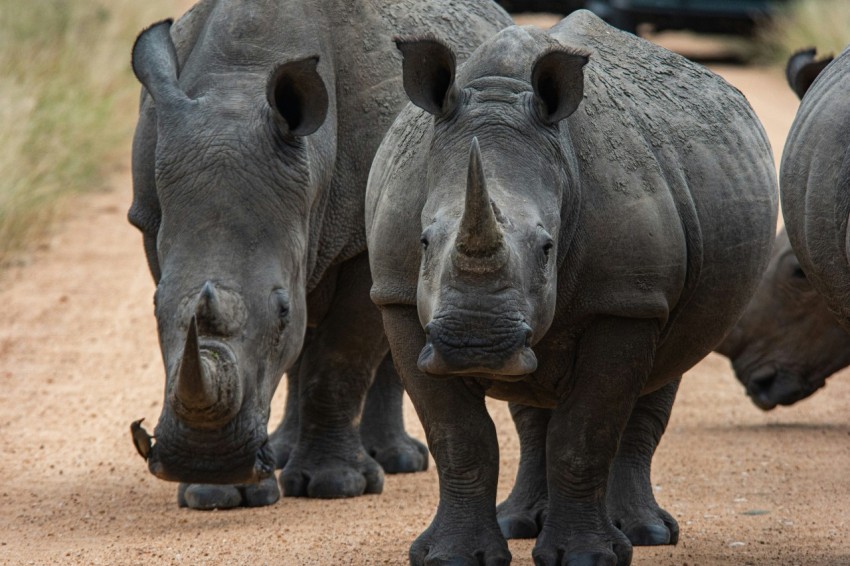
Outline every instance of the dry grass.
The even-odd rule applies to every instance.
[[[802,48],[817,47],[819,54],[840,53],[850,42],[850,0],[794,0],[778,16],[772,24],[764,29],[760,36],[763,55],[774,61],[784,63],[792,53]]]
[[[150,22],[174,12],[174,3],[167,0],[0,0],[0,265],[8,262],[13,253],[43,234],[68,195],[103,186],[103,177],[119,155],[127,151],[134,122],[138,87],[129,68],[129,54],[135,34]]]

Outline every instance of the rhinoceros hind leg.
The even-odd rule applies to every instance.
[[[203,484],[191,484],[181,483],[178,488],[177,500],[179,506],[199,510],[228,509],[240,507],[258,507],[272,505],[279,499],[280,494],[275,477],[269,477],[256,484],[223,485]]]
[[[537,537],[545,522],[548,500],[548,492],[546,482],[546,437],[550,414],[549,410],[510,403],[510,409],[519,437],[521,451],[519,469],[514,487],[507,499],[497,506],[498,523],[503,534],[507,539],[528,539]]]
[[[640,398],[637,403],[622,438],[618,452],[610,472],[607,500],[609,515],[614,525],[624,533],[635,546],[674,545],[678,542],[679,529],[676,520],[656,503],[650,480],[651,460],[666,426],[679,384],[677,380],[656,391]]]
[[[361,440],[366,450],[382,467],[386,473],[393,474],[419,472],[427,469],[429,462],[428,448],[422,443],[408,435],[404,428],[402,405],[403,401],[403,387],[393,365],[391,354],[387,354],[377,371],[375,379],[368,393],[360,427]]]

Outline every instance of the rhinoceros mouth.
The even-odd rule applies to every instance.
[[[481,377],[507,381],[517,381],[537,370],[537,358],[530,345],[532,331],[524,322],[509,329],[502,329],[487,337],[483,337],[461,332],[434,321],[426,327],[427,341],[419,356],[417,364],[420,370],[432,375],[443,376],[462,376]]]
[[[191,483],[229,484],[236,483],[254,483],[273,475],[275,467],[275,458],[264,427],[254,426],[247,422],[241,427],[238,422],[216,431],[200,431],[188,428],[164,415],[156,429],[156,434],[152,437],[142,430],[138,421],[132,425],[133,439],[140,454],[147,460],[149,471],[158,478],[167,481]],[[141,443],[144,450],[138,448]]]
[[[223,454],[221,459],[210,459],[199,457],[183,457],[160,450],[158,443],[153,446],[148,461],[149,471],[160,480],[189,483],[221,484],[256,483],[274,474],[275,459],[267,441],[254,454],[246,454],[234,459]]]
[[[819,380],[820,384],[809,381],[797,373],[789,371],[783,368],[767,367],[762,367],[750,374],[746,382],[746,388],[747,394],[756,406],[765,411],[769,411],[779,406],[789,406],[809,396],[823,385],[824,380]]]

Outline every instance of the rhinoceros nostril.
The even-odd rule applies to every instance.
[[[777,374],[773,374],[760,376],[755,378],[751,378],[748,389],[754,394],[760,394],[765,395],[771,390],[776,380]]]
[[[525,333],[525,344],[524,342],[525,347],[531,347],[531,344],[533,336],[533,332],[532,328],[525,323],[522,323],[522,328]]]

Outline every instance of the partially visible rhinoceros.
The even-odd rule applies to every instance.
[[[777,237],[769,266],[754,296],[743,315],[729,335],[717,348],[717,352],[729,358],[738,379],[744,386],[753,403],[763,410],[770,410],[779,405],[790,405],[809,396],[825,385],[826,378],[850,364],[850,336],[835,319],[822,296],[813,289],[791,247],[784,228]]]
[[[780,179],[783,215],[790,242],[809,283],[824,299],[829,310],[844,329],[850,331],[850,234],[847,229],[850,212],[850,89],[850,47],[823,69],[805,94],[786,141],[781,164]],[[847,360],[846,346],[841,359]],[[807,341],[818,339],[800,336]]]
[[[132,436],[157,478],[181,482],[180,503],[202,508],[269,504],[279,497],[273,469],[285,463],[280,482],[286,496],[343,497],[382,491],[383,473],[374,456],[391,471],[417,471],[427,466],[427,450],[407,436],[401,425],[401,388],[390,363],[379,312],[367,297],[371,284],[365,241],[363,206],[368,169],[381,138],[404,103],[400,58],[391,40],[396,33],[439,32],[463,57],[488,36],[511,22],[506,13],[490,0],[203,0],[174,25],[163,21],[140,34],[133,51],[133,69],[144,86],[133,150],[134,199],[128,218],[142,233],[149,266],[156,283],[155,310],[166,377],[163,409],[155,432],[155,445],[136,422]],[[270,440],[267,430],[272,395],[285,371],[290,377],[287,417]],[[363,425],[359,422],[366,392],[379,367],[380,390],[368,400]]]
[[[676,543],[677,522],[656,504],[649,481],[651,457],[664,430],[681,375],[719,344],[745,308],[767,264],[776,224],[776,179],[768,139],[742,94],[705,68],[628,33],[617,31],[587,11],[578,11],[548,31],[512,26],[489,39],[459,68],[453,48],[435,37],[414,37],[398,41],[404,57],[404,85],[411,102],[388,132],[373,162],[367,191],[366,224],[373,279],[372,298],[380,307],[395,362],[425,428],[440,478],[440,503],[432,523],[411,546],[411,563],[506,564],[511,558],[504,536],[538,536],[533,554],[537,564],[630,564],[632,544]],[[517,487],[498,512],[495,503],[499,461],[496,434],[483,400],[486,395],[511,401],[523,448]]]
[[[814,290],[791,247],[786,230],[783,229],[777,237],[769,266],[753,298],[739,321],[726,339],[718,346],[717,351],[730,358],[737,377],[754,403],[763,410],[770,410],[779,405],[790,405],[811,395],[825,384],[826,378],[850,364],[850,336],[829,311],[825,300]],[[789,85],[801,99],[832,57],[816,59],[814,48],[795,53],[789,60],[785,70]]]

